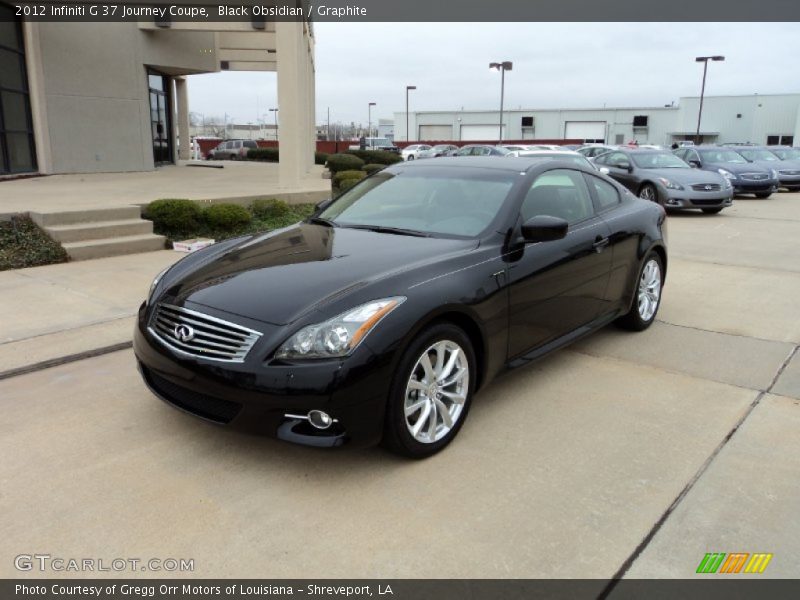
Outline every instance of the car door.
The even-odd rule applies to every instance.
[[[601,164],[609,169],[608,175],[635,193],[638,191],[638,182],[635,176],[628,168],[631,164],[631,159],[626,153],[617,151],[603,156],[604,160]]]
[[[508,269],[509,295],[509,357],[514,358],[578,329],[595,319],[602,311],[612,261],[611,253],[607,251],[610,231],[608,226],[596,213],[587,184],[580,171],[561,168],[543,172],[532,181],[520,206],[520,221],[524,222],[536,215],[548,215],[564,218],[570,225],[564,239],[526,245]]]

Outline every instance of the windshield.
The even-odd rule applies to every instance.
[[[738,152],[747,159],[751,161],[779,161],[780,159],[774,154],[766,150],[756,149],[742,149]]]
[[[437,145],[432,148],[432,149],[436,151],[441,151],[446,150],[452,148],[452,146],[446,145]]]
[[[673,154],[665,152],[661,153],[632,153],[631,158],[635,165],[644,169],[677,168],[689,168],[688,164]]]
[[[378,173],[343,194],[318,216],[342,227],[361,226],[397,228],[430,234],[438,234],[473,237],[484,231],[496,216],[513,184],[513,173],[481,170],[476,174],[462,169],[423,169],[429,173],[400,174]]]
[[[790,149],[775,149],[771,151],[782,160],[800,160],[800,149],[792,148]]]
[[[715,163],[737,163],[742,164],[747,162],[740,154],[734,151],[720,149],[722,150],[707,150],[699,151],[701,156],[705,161]]]

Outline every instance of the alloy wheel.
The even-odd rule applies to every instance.
[[[638,308],[641,319],[646,322],[651,320],[654,316],[659,304],[662,283],[660,266],[657,260],[651,258],[645,265],[642,271],[639,283],[638,298]]]
[[[655,201],[655,191],[652,186],[646,184],[641,190],[639,194],[640,198],[651,201]]]
[[[406,425],[413,438],[419,442],[429,444],[439,441],[451,431],[461,416],[469,390],[469,363],[465,352],[457,343],[450,340],[442,340],[433,344],[421,354],[411,372],[404,395],[404,412]]]

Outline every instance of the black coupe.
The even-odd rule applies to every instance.
[[[449,443],[465,422],[474,394],[504,370],[527,363],[615,320],[629,329],[643,330],[655,320],[667,267],[664,208],[635,197],[622,186],[591,168],[553,159],[465,157],[401,163],[375,173],[334,200],[323,202],[311,218],[285,229],[221,242],[188,256],[157,277],[139,311],[133,346],[141,373],[152,391],[170,404],[209,421],[314,446],[368,445],[382,441],[392,450],[411,457],[431,456]]]

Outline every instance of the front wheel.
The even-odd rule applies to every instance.
[[[658,202],[658,194],[656,188],[650,183],[643,185],[639,192],[639,197],[646,200],[654,202]]]
[[[463,330],[448,322],[431,327],[414,340],[403,355],[389,394],[383,442],[385,446],[394,452],[410,458],[426,458],[443,449],[457,434],[466,418],[473,394],[475,378],[475,357],[471,342]]]
[[[407,157],[407,161],[413,161],[414,159],[414,155],[410,155]]]
[[[664,281],[663,274],[663,266],[660,256],[655,252],[649,252],[642,264],[637,279],[636,296],[629,312],[616,321],[622,327],[634,331],[641,331],[649,327],[655,319],[658,310],[660,306],[661,296]]]
[[[719,208],[706,208],[702,209],[702,212],[706,214],[717,214],[722,211],[722,208],[717,207]]]

